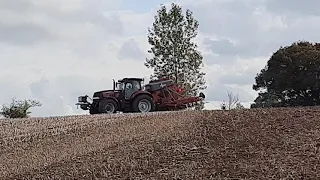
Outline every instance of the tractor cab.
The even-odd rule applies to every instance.
[[[124,78],[120,80],[114,84],[114,89],[120,91],[120,96],[124,97],[125,100],[129,100],[131,97],[131,95],[137,91],[142,90],[142,82],[145,80],[141,78]]]

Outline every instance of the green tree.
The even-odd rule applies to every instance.
[[[178,85],[186,90],[185,95],[190,95],[194,96],[198,94],[200,90],[206,89],[204,75],[206,74],[200,70],[204,66],[202,61],[203,57],[197,49],[197,44],[191,41],[197,36],[197,30],[199,25],[198,21],[194,19],[191,10],[187,9],[184,15],[180,6],[172,2],[170,10],[168,10],[163,4],[157,12],[152,28],[148,28],[148,41],[152,48],[147,51],[154,56],[150,59],[146,58],[145,66],[152,69],[154,71],[150,78],[153,79],[164,78],[162,77],[173,79]],[[203,102],[199,105],[203,107]]]
[[[0,115],[4,116],[6,118],[25,118],[30,116],[28,115],[32,112],[27,111],[32,107],[40,106],[42,105],[39,101],[33,100],[26,100],[22,101],[20,100],[16,100],[14,97],[10,105],[6,105],[4,104],[0,112]]]
[[[320,104],[320,89],[319,87],[320,83],[319,79],[320,67],[320,43],[312,43],[305,41],[299,41],[293,43],[289,46],[279,48],[270,58],[265,67],[255,78],[255,83],[252,88],[257,91],[260,91],[258,96],[250,108],[263,107],[280,107],[303,106],[312,106]]]
[[[239,101],[237,104],[236,102],[236,106],[235,109],[240,110],[245,109],[245,108]]]
[[[221,110],[227,110],[227,106],[225,102],[224,102],[220,104]]]

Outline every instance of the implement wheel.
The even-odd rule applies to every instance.
[[[143,95],[145,94],[141,95],[137,95],[139,96],[135,98],[132,104],[132,107],[134,112],[138,112],[145,113],[154,111],[155,107],[155,105],[151,97],[147,95]]]

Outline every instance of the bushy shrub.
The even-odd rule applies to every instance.
[[[4,104],[0,112],[0,115],[4,116],[6,118],[24,118],[29,117],[30,111],[27,111],[32,107],[40,106],[42,105],[41,102],[34,100],[29,100],[29,99],[21,101],[22,100],[17,100],[14,98],[13,97],[11,104],[8,105]]]

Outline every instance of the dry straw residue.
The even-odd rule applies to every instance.
[[[320,179],[320,123],[319,119],[320,109],[315,108],[293,108],[263,109],[232,111],[186,111],[170,113],[154,113],[150,115],[137,114],[133,115],[115,115],[75,116],[56,118],[42,118],[22,119],[15,121],[0,121],[0,179],[30,179],[34,178],[43,179],[173,179],[298,179]]]

